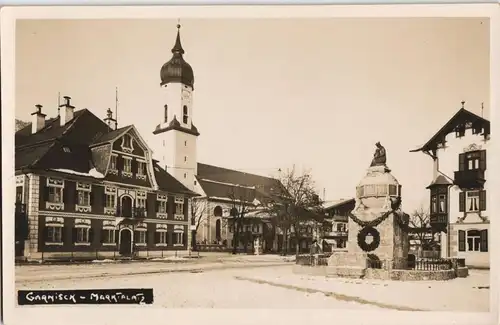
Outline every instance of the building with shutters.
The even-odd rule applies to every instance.
[[[423,145],[411,152],[421,152],[429,156],[433,160],[432,178],[428,187],[430,210],[430,221],[433,231],[441,233],[441,257],[454,257],[465,258],[466,264],[470,266],[481,267],[489,267],[489,235],[491,212],[489,208],[489,186],[488,177],[492,172],[489,166],[487,157],[490,137],[490,122],[484,118],[475,114],[464,108],[465,102],[462,102],[462,107],[451,119],[446,122],[440,130]]]
[[[104,122],[87,109],[76,110],[69,97],[65,97],[65,103],[59,107],[60,115],[47,120],[41,105],[37,105],[30,124],[15,133],[16,212],[16,256],[20,258],[37,259],[68,258],[106,258],[124,256],[159,256],[188,251],[189,224],[188,211],[190,197],[197,195],[164,170],[152,156],[152,152],[133,125],[117,128],[110,110]]]
[[[337,249],[347,249],[348,233],[348,225],[349,213],[355,208],[355,201],[354,197],[349,199],[342,199],[324,203],[325,217],[323,231],[323,251],[331,251]]]

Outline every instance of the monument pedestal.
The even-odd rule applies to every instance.
[[[369,167],[366,174],[357,187],[356,205],[348,222],[348,252],[340,253],[334,253],[330,258],[328,264],[329,274],[339,276],[362,277],[367,267],[388,269],[405,267],[408,254],[409,245],[407,233],[402,229],[401,225],[407,222],[408,216],[401,211],[400,204],[401,187],[388,168],[384,165]]]

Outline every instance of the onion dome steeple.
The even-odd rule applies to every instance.
[[[162,66],[160,73],[161,81],[161,86],[165,86],[169,83],[181,83],[188,86],[193,87],[194,85],[194,75],[192,67],[184,60],[183,55],[185,52],[181,45],[180,32],[180,23],[176,26],[178,30],[176,40],[174,46],[171,50],[173,54],[172,58]]]

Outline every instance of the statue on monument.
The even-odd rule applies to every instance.
[[[382,146],[380,142],[377,142],[376,145],[377,148],[374,154],[370,167],[379,166],[386,166],[386,149]]]

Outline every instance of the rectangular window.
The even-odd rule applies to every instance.
[[[22,203],[23,199],[23,186],[17,186],[16,189],[16,202],[21,203]]]
[[[115,195],[109,194],[107,194],[105,195],[106,199],[105,204],[106,208],[114,208],[115,206]]]
[[[184,239],[184,233],[182,232],[177,232],[175,233],[174,234],[174,245],[183,245]]]
[[[89,237],[89,232],[90,228],[85,227],[80,227],[76,228],[76,234],[75,243],[88,243],[90,242]]]
[[[49,186],[48,189],[49,193],[48,198],[48,202],[55,203],[62,203],[62,199],[63,189],[60,187],[55,187]]]
[[[446,213],[446,195],[442,194],[440,195],[439,196],[439,213]]]
[[[124,164],[123,171],[129,173],[131,173],[132,167],[132,159],[126,158],[123,159]]]
[[[81,206],[90,206],[90,192],[86,191],[80,191],[82,190],[78,191],[78,205]]]
[[[105,244],[115,244],[115,230],[113,229],[103,229],[101,234],[102,238],[102,243]]]
[[[467,233],[467,251],[481,251],[481,241],[480,232],[477,230],[468,230]]]
[[[63,227],[61,226],[46,226],[46,232],[47,230],[46,237],[46,242],[49,243],[62,243],[62,235]]]
[[[479,191],[470,191],[466,192],[466,212],[474,212],[479,211]]]
[[[158,201],[158,212],[161,213],[167,213],[167,201]]]
[[[145,210],[146,206],[146,199],[142,198],[138,198],[137,200],[136,198],[136,207],[139,208],[144,208]]]
[[[112,155],[110,159],[110,166],[109,168],[113,170],[117,170],[117,157],[116,155]]]
[[[140,161],[138,161],[137,164],[137,174],[140,175],[145,175],[145,163]]]
[[[168,233],[164,231],[160,232],[159,233],[159,244],[163,244],[164,245],[168,244],[168,239],[167,235]]]
[[[137,230],[136,233],[136,244],[146,244],[146,231],[144,230]]]
[[[184,199],[180,198],[175,198],[175,214],[180,215],[184,214]]]

